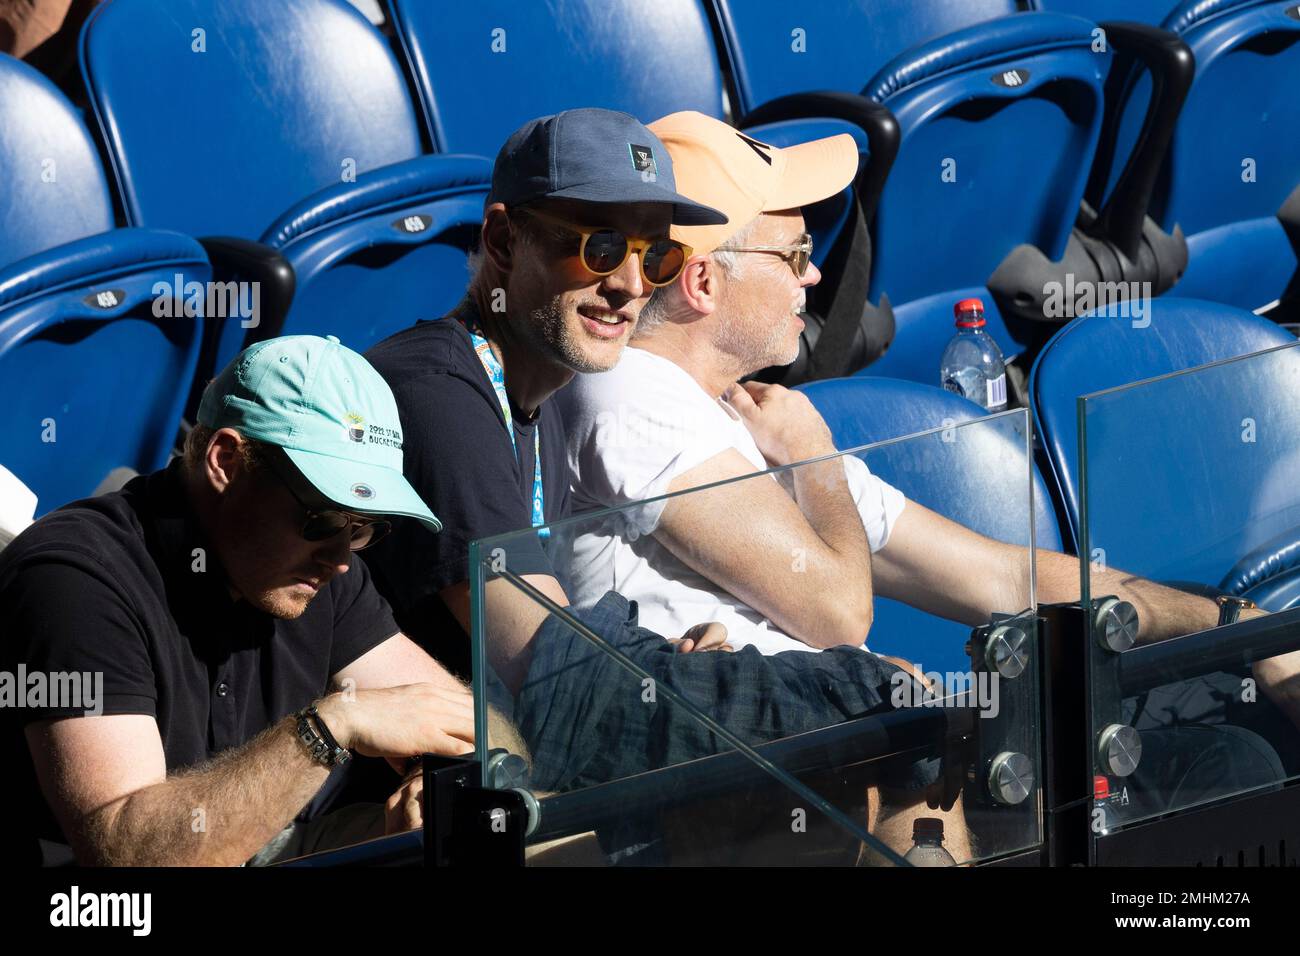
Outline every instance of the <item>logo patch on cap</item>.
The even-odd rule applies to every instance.
[[[772,163],[772,159],[769,154],[772,147],[767,144],[758,141],[739,133],[735,134],[759,156],[769,167]]]
[[[640,172],[657,172],[657,168],[651,147],[628,143],[628,145],[634,168]]]
[[[348,439],[354,442],[360,443],[364,442],[365,438],[366,428],[364,420],[358,413],[350,412],[345,415],[344,422],[346,432]]]
[[[356,483],[350,488],[351,493],[356,497],[363,500],[367,500],[372,499],[375,495],[374,490],[369,486],[363,483]]]

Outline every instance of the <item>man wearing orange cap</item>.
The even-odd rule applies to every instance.
[[[679,112],[649,125],[671,154],[681,189],[727,214],[727,225],[672,230],[670,235],[694,252],[675,281],[657,292],[644,309],[629,347],[611,371],[579,377],[563,396],[575,512],[623,504],[836,453],[826,424],[803,394],[740,379],[769,366],[787,364],[797,356],[804,290],[820,281],[799,207],[835,195],[853,179],[858,154],[847,134],[780,150],[699,113]],[[672,633],[676,616],[724,623],[733,646],[754,645],[764,653],[866,645],[874,593],[973,625],[987,622],[991,613],[1028,608],[1029,550],[988,539],[912,501],[870,474],[859,459],[848,456],[794,469],[789,493],[776,481],[747,481],[662,501],[636,511],[638,526],[616,540],[592,534],[576,539],[568,580],[570,597],[579,608],[610,581],[638,605],[643,626]],[[1216,626],[1220,612],[1217,603],[1111,569],[1097,589],[1133,603],[1143,623],[1143,640],[1159,640]],[[1044,604],[1079,600],[1078,558],[1041,550],[1037,552],[1037,599]],[[1253,669],[1262,689],[1296,723],[1300,723],[1294,689],[1297,654],[1261,662]],[[795,573],[790,560],[790,542],[806,547],[807,559]],[[968,574],[970,567],[1009,569],[1005,574]],[[1275,729],[1267,737],[1274,743],[1288,731]]]

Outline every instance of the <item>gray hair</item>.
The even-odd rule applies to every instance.
[[[656,290],[643,308],[637,323],[635,336],[639,337],[651,334],[671,318],[677,298],[676,282]],[[725,245],[714,249],[708,256],[728,280],[735,280],[743,273],[739,254],[728,247],[743,246],[748,242],[758,223],[757,217],[727,239]]]

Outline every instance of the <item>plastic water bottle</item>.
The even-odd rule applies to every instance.
[[[965,397],[992,412],[1004,410],[1007,405],[1006,375],[1003,357],[995,341],[985,331],[984,306],[980,299],[972,298],[959,301],[954,308],[958,332],[943,352],[939,381],[943,388]]]
[[[937,818],[921,817],[914,820],[913,827],[913,845],[903,858],[913,866],[922,867],[955,866],[955,860],[943,846],[944,832],[943,821]]]

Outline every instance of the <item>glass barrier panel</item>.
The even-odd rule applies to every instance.
[[[801,463],[580,515],[547,527],[476,541],[472,548],[472,613],[478,752],[487,786],[519,789],[533,808],[528,857],[533,865],[891,865],[909,859],[967,864],[1030,849],[1041,843],[1038,639],[1033,581],[1033,476],[1027,412],[1015,410]],[[998,567],[944,566],[945,551],[932,536],[968,534],[948,524],[911,524],[930,510],[957,522],[997,501],[999,538],[1019,549]],[[827,540],[853,540],[844,528],[814,530],[801,513],[812,495],[843,495],[861,538],[881,545],[859,578],[828,580],[822,567]],[[905,630],[886,630],[873,623],[871,607],[882,594],[916,607],[918,618]],[[681,516],[722,515],[729,535],[679,534]],[[760,559],[736,563],[741,529]],[[937,647],[943,660],[965,665],[938,672],[926,664]],[[739,566],[744,600],[716,579],[730,580]],[[781,611],[792,592],[799,613]],[[962,494],[944,496],[943,484],[959,485]],[[786,615],[781,627],[759,608]],[[701,633],[694,625],[723,624]]]
[[[1080,527],[1082,593],[1095,614],[1088,642],[1094,792],[1092,822],[1097,833],[1250,791],[1279,786],[1300,772],[1299,708],[1287,695],[1300,681],[1300,655],[1286,656],[1300,645],[1300,461],[1300,349],[1297,343],[1082,397],[1078,402],[1081,506]]]

